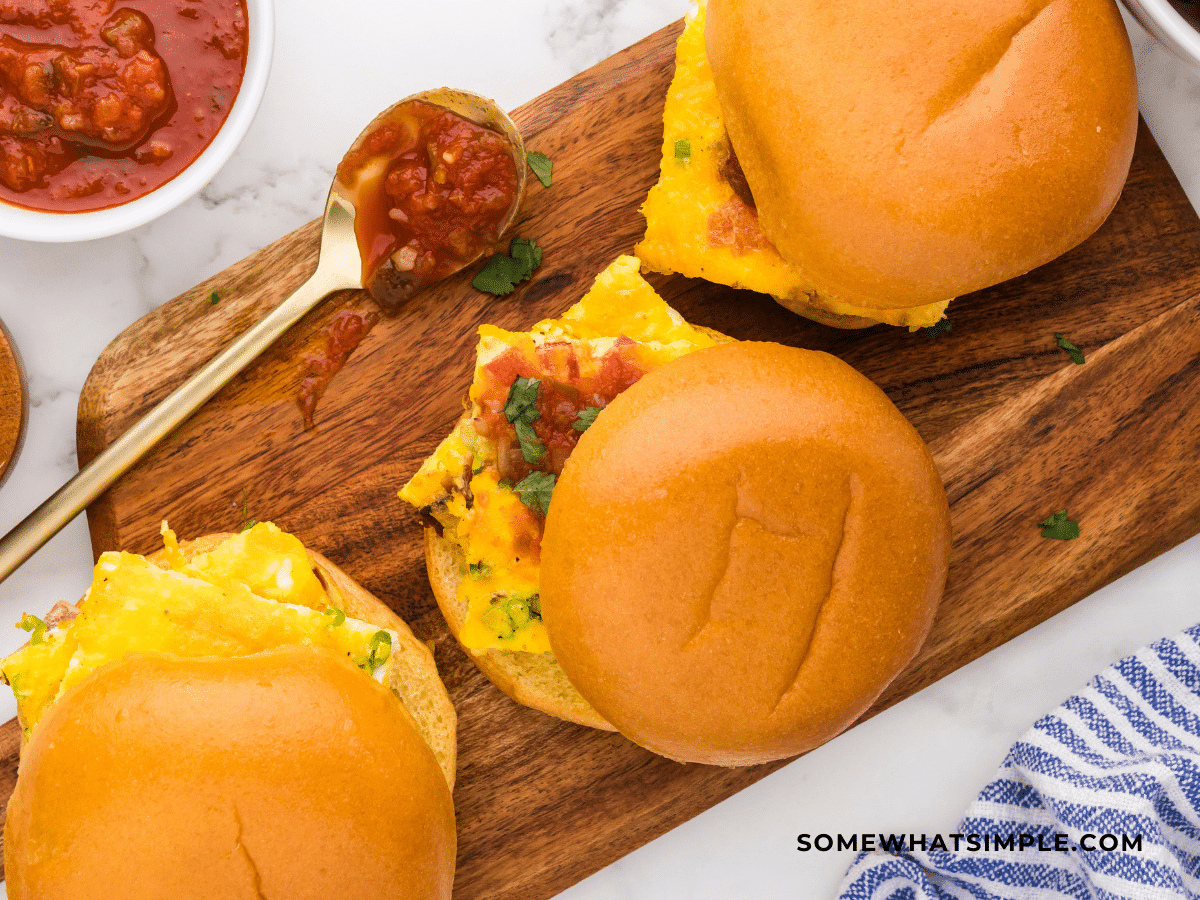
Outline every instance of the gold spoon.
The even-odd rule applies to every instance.
[[[335,178],[324,211],[318,266],[310,278],[285,300],[177,388],[0,540],[0,583],[4,580],[39,548],[116,481],[162,439],[180,425],[302,317],[335,290],[368,288],[377,301],[392,308],[414,291],[387,276],[387,266],[381,266],[369,285],[363,283],[363,269],[354,228],[355,210],[353,194]],[[404,104],[416,100],[443,107],[467,119],[500,132],[511,144],[517,175],[517,189],[511,210],[498,231],[502,235],[516,216],[524,189],[526,161],[523,143],[512,120],[491,100],[468,92],[443,88],[412,95],[388,108],[359,135],[351,149],[357,147],[383,118]],[[482,256],[486,249],[454,269],[459,271]]]

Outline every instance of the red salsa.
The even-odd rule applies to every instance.
[[[596,375],[582,376],[576,348],[570,343],[547,343],[538,348],[536,366],[516,349],[509,349],[482,368],[479,401],[482,413],[475,421],[477,431],[497,444],[499,477],[517,483],[534,470],[558,475],[582,434],[574,425],[584,410],[590,408],[603,409],[618,395],[635,383],[652,367],[639,359],[639,344],[627,337],[620,335],[601,359]],[[523,456],[515,428],[506,418],[503,411],[513,384],[519,377],[539,379],[536,406],[540,417],[531,424],[546,452],[538,466],[530,465]]]
[[[518,180],[512,149],[506,137],[438,106],[414,100],[397,106],[345,155],[336,175],[356,205],[355,227],[363,265],[363,284],[370,285],[374,276],[390,261],[387,277],[392,284],[389,300],[450,274],[495,245],[516,199]]]
[[[81,212],[119,205],[145,195],[173,178],[199,156],[225,120],[240,88],[247,57],[248,31],[245,0],[121,0],[118,9],[115,0],[0,0],[0,199],[18,206],[56,212]]]
[[[351,355],[379,319],[378,313],[372,308],[349,308],[338,311],[329,323],[319,334],[319,346],[301,354],[302,373],[296,400],[301,413],[306,430],[314,430],[316,406],[334,377],[344,366]]]

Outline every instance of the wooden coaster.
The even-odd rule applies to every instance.
[[[4,482],[20,450],[23,441],[27,416],[27,402],[24,372],[10,335],[0,321],[0,485]]]

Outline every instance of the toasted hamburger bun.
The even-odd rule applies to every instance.
[[[405,706],[437,759],[449,787],[453,789],[456,772],[456,713],[439,675],[430,648],[415,637],[404,620],[335,564],[322,555],[306,548],[313,569],[331,597],[332,605],[343,610],[347,616],[392,631],[400,637],[400,643],[392,646],[392,668],[387,686]],[[227,533],[216,533],[180,543],[180,548],[189,559],[212,550],[233,535]],[[165,550],[149,556],[151,561],[165,566]]]
[[[860,2],[830,4],[803,0],[707,0],[706,47],[728,134],[756,203],[762,230],[784,258],[801,270],[819,294],[867,309],[896,309],[941,301],[1021,275],[1071,249],[1095,231],[1112,210],[1128,174],[1137,128],[1137,92],[1131,48],[1113,0],[1054,0],[1045,4],[932,0],[891,6]]]
[[[552,654],[490,648],[481,652],[467,649],[469,656],[486,677],[516,702],[571,722],[612,732],[613,726],[597,713],[570,682]],[[457,637],[467,619],[467,602],[458,599],[459,586],[469,571],[461,547],[439,535],[436,529],[427,526],[424,535],[427,572],[435,598],[452,633]]]
[[[633,741],[673,759],[722,765],[752,764],[799,754],[831,738],[856,720],[915,655],[930,627],[946,578],[950,541],[947,497],[921,437],[875,385],[833,356],[771,344],[735,343],[698,351],[652,371],[613,401],[580,440],[557,483],[542,541],[541,606],[554,655],[570,680],[597,712]]]
[[[244,657],[187,659],[155,653],[129,654],[67,690],[36,727],[22,755],[18,783],[6,810],[5,856],[8,896],[14,900],[188,898],[313,898],[385,896],[449,900],[457,846],[451,793],[437,761],[410,716],[389,690],[331,652],[313,647],[290,646]]]

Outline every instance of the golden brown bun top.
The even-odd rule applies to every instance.
[[[316,551],[306,548],[311,565],[329,595],[329,602],[351,617],[393,632],[399,641],[391,647],[389,687],[404,704],[441,766],[449,787],[453,789],[456,776],[457,746],[457,722],[455,710],[438,672],[430,649],[416,637],[403,619],[338,566]],[[234,535],[230,533],[215,533],[180,542],[180,549],[188,559],[212,551]],[[167,567],[165,550],[148,556],[149,561]]]
[[[57,702],[35,730],[20,762],[20,778],[7,810],[5,859],[9,898],[108,898],[293,898],[370,897],[450,898],[455,856],[455,830],[451,794],[434,757],[401,704],[388,690],[326,650],[291,647],[240,658],[185,660],[158,654],[133,654],[100,669]]]
[[[832,737],[860,716],[914,654],[928,631],[946,579],[950,538],[945,491],[921,438],[878,388],[834,356],[770,344],[736,343],[690,354],[653,371],[615,400],[583,435],[555,487],[542,546],[541,599],[551,644],[564,671],[588,701],[625,736],[654,751],[680,760],[727,765],[749,764],[798,754]]]
[[[928,0],[899,4],[805,0],[707,0],[706,44],[727,130],[758,206],[763,230],[784,257],[800,267],[820,291],[867,308],[899,308],[944,300],[1020,275],[1076,246],[1101,224],[1115,204],[1129,170],[1137,127],[1137,92],[1130,44],[1113,0],[997,0]]]

